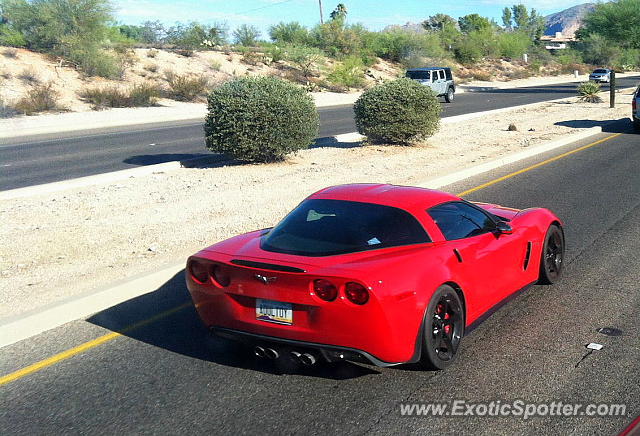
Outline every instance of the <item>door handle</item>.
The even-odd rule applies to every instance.
[[[453,249],[453,251],[455,255],[458,260],[459,263],[462,263],[463,261],[463,259],[458,249]]]

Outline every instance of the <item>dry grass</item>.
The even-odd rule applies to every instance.
[[[193,101],[203,96],[209,84],[209,80],[205,77],[185,74],[186,75],[181,75],[170,71],[165,73],[165,78],[169,86],[169,97],[181,101]]]
[[[63,110],[65,109],[58,104],[59,94],[54,88],[52,83],[35,84],[28,90],[26,95],[17,101],[15,105],[15,110],[26,115],[31,115],[42,112],[58,110]]]
[[[150,83],[136,84],[129,88],[126,88],[114,85],[104,87],[86,88],[80,93],[80,97],[93,105],[94,109],[125,107],[143,107],[155,105],[160,94],[160,89],[155,85]]]
[[[2,53],[4,57],[11,59],[17,59],[18,57],[18,53],[17,49],[13,48],[6,48]]]
[[[32,85],[40,83],[40,79],[38,75],[33,69],[34,68],[28,68],[24,70],[17,76],[17,77],[25,83],[29,85]]]

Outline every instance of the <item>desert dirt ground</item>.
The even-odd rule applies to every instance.
[[[628,117],[631,93],[627,91],[621,95],[617,109],[610,109],[606,103],[596,104],[578,102],[576,98],[538,104],[464,122],[442,125],[438,133],[422,144],[409,147],[347,143],[302,150],[280,164],[231,164],[219,167],[183,169],[106,184],[0,202],[0,238],[3,242],[0,251],[0,319],[29,311],[56,301],[142,273],[152,271],[170,262],[182,262],[189,255],[206,246],[239,233],[272,226],[306,196],[327,185],[360,182],[379,182],[409,185],[422,184],[433,178],[537,145],[607,120],[616,120]],[[518,131],[507,131],[510,122],[516,124]],[[579,124],[573,120],[591,120]]]
[[[70,65],[59,58],[23,49],[0,47],[0,98],[8,104],[16,101],[27,93],[30,88],[37,84],[50,83],[59,96],[59,106],[67,111],[80,112],[93,110],[92,105],[82,100],[79,96],[83,89],[110,86],[125,88],[134,84],[145,83],[152,83],[162,88],[167,88],[166,74],[191,75],[207,78],[211,87],[237,77],[270,75],[286,77],[291,66],[285,62],[273,62],[257,60],[249,61],[242,53],[227,51],[197,51],[187,57],[172,51],[151,49],[135,49],[130,52],[130,62],[125,69],[121,80],[110,80],[98,77],[86,77]],[[372,83],[397,77],[400,73],[399,67],[380,59],[366,72],[365,83]],[[337,62],[326,58],[313,73],[314,77],[324,78]],[[161,98],[157,104],[161,106],[171,105],[171,100]]]

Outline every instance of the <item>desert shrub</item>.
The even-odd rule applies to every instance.
[[[434,134],[439,126],[441,106],[436,96],[429,88],[409,79],[398,79],[371,88],[363,93],[354,105],[355,120],[359,133],[367,136],[368,140],[374,143],[408,144],[414,141],[426,138]]]
[[[0,118],[8,118],[16,115],[17,111],[7,103],[6,103],[4,99],[0,96]]]
[[[379,57],[392,61],[398,62],[410,55],[418,55],[431,58],[443,58],[447,57],[447,53],[442,47],[439,37],[434,33],[419,33],[397,29],[380,32],[373,32],[368,35],[366,39],[366,46],[374,54]]]
[[[532,74],[539,74],[541,70],[542,66],[542,62],[538,60],[537,60],[530,62],[529,67],[528,67]]]
[[[146,54],[147,57],[152,58],[156,58],[158,54],[158,51],[159,50],[151,48],[153,49],[148,50]]]
[[[288,22],[290,23],[281,22],[276,25],[271,26],[269,29],[269,36],[276,44],[285,44],[304,45],[309,43],[310,37],[308,29],[297,22]]]
[[[284,80],[273,77],[246,77],[228,82],[214,89],[208,96],[208,114],[205,120],[205,133],[207,146],[211,151],[227,154],[241,160],[267,162],[282,160],[288,154],[308,147],[317,135],[319,127],[319,118],[313,99],[302,89]]]
[[[600,84],[592,81],[587,81],[589,82],[584,82],[578,85],[577,90],[579,96],[579,100],[592,103],[599,103],[603,101],[598,94],[601,90]]]
[[[21,47],[25,47],[27,44],[27,42],[21,32],[20,32],[5,24],[0,24],[0,46]]]
[[[151,106],[155,104],[159,95],[159,89],[152,84],[146,83],[133,85],[130,89],[117,86],[111,86],[88,88],[84,89],[80,94],[81,98],[90,103],[97,109],[112,107],[114,108],[121,107],[138,107]]]
[[[184,48],[180,49],[176,49],[175,52],[177,54],[184,57],[191,57],[195,56],[195,52],[193,49],[187,48]]]
[[[473,64],[479,62],[483,57],[483,53],[480,45],[473,40],[467,38],[458,43],[454,51],[456,60],[461,63],[467,65]]]
[[[281,47],[275,45],[269,48],[267,53],[270,58],[271,58],[272,62],[279,62],[286,59],[286,51]]]
[[[555,56],[555,60],[562,65],[583,63],[583,59],[582,54],[578,51],[570,48],[568,49],[562,50]]]
[[[158,72],[159,68],[157,64],[147,64],[144,66],[144,70],[154,73]]]
[[[531,45],[531,39],[525,32],[503,32],[498,35],[498,43],[500,56],[507,58],[520,58],[527,52]]]
[[[561,65],[560,72],[564,74],[573,74],[576,70],[581,74],[586,74],[590,72],[591,72],[592,68],[589,66],[585,64],[571,63],[573,64],[569,64]]]
[[[493,80],[493,76],[490,72],[486,71],[478,70],[476,70],[471,73],[470,77],[474,80],[483,81],[491,81]]]
[[[640,49],[623,49],[621,54],[618,60],[614,65],[617,69],[622,70],[634,70],[640,66]]]
[[[137,107],[152,106],[157,103],[157,99],[160,95],[160,91],[157,86],[151,83],[140,83],[132,86],[129,90],[129,103],[131,107]]]
[[[300,46],[288,46],[285,50],[285,59],[291,63],[302,72],[303,76],[307,78],[317,73],[320,66],[324,64],[325,58],[323,52],[316,48]]]
[[[18,112],[28,115],[32,115],[36,113],[62,109],[58,104],[59,93],[54,89],[52,83],[45,83],[35,85],[28,89],[25,96],[19,99],[14,106]]]
[[[524,69],[517,69],[508,73],[507,72],[507,77],[512,80],[517,79],[523,79],[531,77],[533,74],[530,70]]]
[[[253,66],[257,66],[259,64],[263,62],[263,56],[260,54],[252,50],[248,50],[243,53],[243,55],[242,60],[245,64]]]
[[[205,77],[194,75],[181,75],[171,72],[165,72],[165,78],[169,86],[169,96],[177,100],[184,101],[192,101],[203,94],[208,86],[208,79]]]
[[[124,64],[115,56],[96,45],[89,44],[71,47],[66,57],[71,61],[88,76],[98,76],[113,79],[121,79],[124,73]]]
[[[4,57],[11,59],[15,59],[18,57],[18,53],[16,49],[12,48],[5,48],[2,53]]]
[[[328,81],[332,82],[333,84],[340,85],[347,87],[361,87],[364,83],[364,69],[365,67],[360,57],[352,56],[346,58],[340,63],[336,64],[332,72],[327,77]]]
[[[260,31],[255,26],[246,24],[242,24],[233,32],[234,42],[239,45],[247,47],[251,47],[256,45],[259,37],[260,37]]]
[[[210,66],[212,70],[216,71],[220,71],[222,67],[222,62],[218,60],[213,60],[210,62]]]
[[[36,72],[35,72],[33,68],[29,68],[24,70],[17,76],[17,77],[25,83],[28,84],[36,84],[40,82],[40,79]]]
[[[227,27],[224,23],[215,23],[209,26],[194,22],[187,24],[178,23],[165,31],[164,42],[175,46],[179,48],[192,50],[202,47],[203,45],[208,46],[224,45],[226,43]]]

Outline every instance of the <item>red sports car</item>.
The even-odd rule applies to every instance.
[[[362,361],[382,366],[419,362],[432,369],[443,369],[453,361],[463,335],[489,315],[511,295],[535,283],[551,284],[560,278],[564,252],[564,237],[561,220],[547,209],[535,208],[520,210],[489,204],[468,202],[452,194],[420,188],[378,184],[352,184],[326,188],[305,199],[275,227],[240,235],[206,248],[188,259],[186,271],[187,285],[202,321],[217,335],[249,343],[258,357],[275,359],[286,355],[310,366],[320,359]]]

